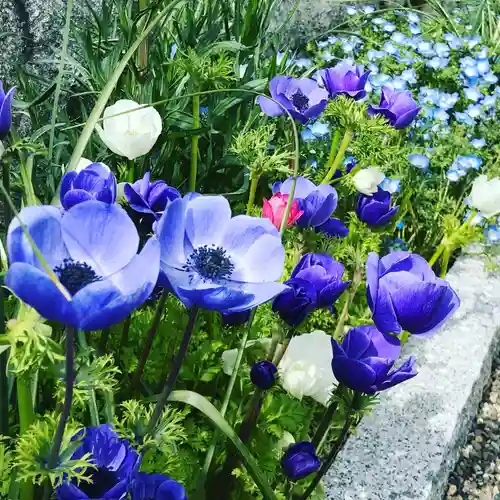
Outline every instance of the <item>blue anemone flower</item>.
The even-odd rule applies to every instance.
[[[131,499],[136,500],[187,500],[187,498],[184,487],[178,482],[162,474],[150,474],[139,472],[131,484],[130,491]]]
[[[268,301],[285,289],[286,285],[276,282],[281,278],[285,259],[285,251],[278,231],[268,219],[241,215],[231,218],[231,209],[227,200],[221,196],[205,196],[189,194],[182,198],[174,200],[169,206],[155,228],[161,247],[161,277],[184,304],[188,307],[196,305],[205,309],[228,313],[243,311],[257,306]]]
[[[51,270],[59,279],[59,287],[47,273],[35,254],[18,219],[13,220],[8,230],[7,243],[10,265],[4,283],[23,301],[34,308],[45,318],[61,322],[80,329],[91,330],[106,328],[123,320],[149,297],[156,283],[159,272],[160,249],[156,239],[150,238],[138,256],[139,238],[136,228],[124,209],[116,205],[93,200],[77,204],[64,213],[55,206],[30,206],[21,210],[20,217]],[[60,290],[65,287],[65,294]]]
[[[94,199],[108,203],[114,203],[116,199],[116,178],[107,165],[99,162],[94,163],[89,161],[88,165],[79,172],[75,171],[68,171],[63,177],[61,182],[60,197],[61,204],[66,210],[79,203]]]
[[[84,474],[91,482],[82,481],[78,484],[74,482],[64,483],[57,487],[56,492],[57,500],[116,500],[125,498],[130,483],[137,471],[140,464],[140,456],[133,450],[125,439],[121,439],[107,423],[96,427],[88,427],[76,435],[74,439],[82,438],[79,446],[73,454],[72,459],[80,459],[88,453],[92,462],[97,468],[88,468]]]
[[[408,159],[411,164],[415,167],[422,170],[426,170],[429,166],[430,162],[429,158],[425,155],[417,153],[413,153],[408,155]]]

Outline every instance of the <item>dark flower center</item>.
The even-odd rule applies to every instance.
[[[184,266],[184,270],[194,270],[200,274],[206,280],[219,280],[229,278],[234,270],[234,265],[222,247],[210,247],[205,245],[194,250],[187,260],[186,264]]]
[[[115,472],[111,471],[104,467],[100,467],[97,469],[88,469],[89,477],[92,481],[92,483],[82,482],[77,487],[91,499],[96,499],[101,498],[112,488],[116,485],[118,481]]]
[[[301,113],[307,110],[309,106],[309,98],[303,94],[303,93],[300,89],[296,91],[296,92],[292,97],[292,102],[295,108]]]
[[[73,297],[76,293],[80,290],[91,283],[102,280],[102,277],[97,275],[96,273],[87,263],[75,261],[71,258],[66,258],[61,265],[55,267],[54,270],[60,281]]]

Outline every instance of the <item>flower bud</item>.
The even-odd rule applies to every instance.
[[[301,441],[289,447],[281,460],[281,464],[285,474],[290,480],[297,481],[306,477],[320,468],[321,464],[320,460],[316,454],[315,446],[310,442],[306,441]]]
[[[262,360],[254,364],[251,369],[250,376],[252,383],[261,389],[266,390],[271,388],[274,384],[276,379],[277,367],[270,361],[266,360]]]

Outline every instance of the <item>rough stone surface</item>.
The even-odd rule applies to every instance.
[[[57,54],[61,46],[63,28],[65,20],[67,0],[0,0],[0,38],[2,42],[2,49],[0,53],[0,79],[5,80],[8,87],[14,85],[16,81],[16,67],[21,66],[38,75],[48,78],[55,73]],[[72,18],[74,23],[78,23],[88,12],[85,2],[74,0],[74,6]],[[99,6],[99,0],[93,0],[94,7]]]
[[[499,342],[500,315],[497,310],[500,303],[500,275],[487,273],[480,257],[464,256],[457,261],[448,275],[449,280],[463,302],[455,316],[443,329],[430,339],[411,338],[404,353],[416,355],[419,368],[419,376],[384,393],[372,414],[364,418],[356,432],[348,441],[338,460],[327,475],[325,488],[329,500],[440,500],[446,491],[448,475],[454,466],[475,416],[491,371],[492,362]]]

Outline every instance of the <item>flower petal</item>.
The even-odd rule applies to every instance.
[[[316,185],[306,178],[301,176],[297,177],[295,189],[294,194],[294,199],[302,199],[307,197],[311,193],[317,189]],[[290,194],[291,189],[293,184],[293,178],[288,178],[280,187],[280,192],[284,194]]]
[[[197,248],[206,245],[213,245],[218,246],[222,241],[231,217],[231,209],[227,199],[222,196],[199,196],[189,201],[186,213],[185,228],[185,233],[193,248]]]
[[[63,240],[61,225],[61,210],[53,206],[30,206],[22,209],[19,215],[20,219],[27,228],[32,239],[44,257],[48,265],[52,269],[62,262],[69,255]],[[31,245],[24,232],[17,216],[12,221],[9,227],[7,239],[7,248],[10,263],[24,262],[35,266],[42,271],[43,267],[36,256]]]
[[[67,210],[80,203],[87,201],[93,200],[94,198],[90,193],[84,190],[80,189],[73,189],[68,191],[62,200],[62,206]]]
[[[362,362],[355,359],[351,359],[346,357],[340,357],[334,356],[332,363],[333,374],[338,381],[344,384],[351,389],[357,391],[372,394],[376,392],[374,385],[376,379],[376,375],[373,369]]]
[[[110,205],[97,201],[88,201],[77,205],[67,211],[62,220],[63,239],[73,260],[87,262],[100,275],[105,277],[119,270],[128,264],[136,254],[139,244],[139,237],[135,226],[123,208],[115,204]]]
[[[64,174],[62,180],[61,179],[60,192],[60,199],[62,205],[62,203],[65,195],[72,187],[74,179],[78,176],[76,175],[78,175],[76,171],[68,171],[68,172]]]
[[[131,312],[144,303],[152,292],[158,278],[160,250],[158,242],[155,238],[150,238],[139,255],[135,256],[128,265],[116,273],[101,281],[92,283],[81,290],[73,297],[73,307],[78,319],[78,327],[87,330],[95,330],[109,327],[125,319]]]
[[[47,274],[33,266],[25,263],[18,262],[11,265],[5,277],[5,285],[14,292],[14,294],[24,302],[34,308],[46,319],[76,326],[72,312],[72,303],[65,298],[54,283]]]
[[[259,105],[264,113],[271,117],[278,116],[284,113],[284,110],[277,103],[272,100],[268,98],[263,96],[259,96],[257,100]]]
[[[144,198],[134,188],[134,186],[127,183],[124,187],[124,193],[126,197],[130,207],[137,212],[146,213],[152,214],[153,212],[148,204]]]

